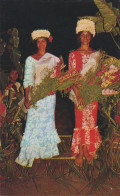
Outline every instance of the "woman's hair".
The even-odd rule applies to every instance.
[[[77,37],[76,35],[78,47],[81,45],[80,36],[83,31],[80,31],[77,35]],[[89,32],[91,36],[91,40],[93,39],[93,35]],[[91,46],[91,41],[90,43]]]
[[[17,68],[15,66],[11,66],[9,73],[13,71],[13,70],[18,72]]]

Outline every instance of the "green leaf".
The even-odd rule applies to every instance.
[[[116,21],[117,17],[115,11],[114,9],[113,11],[112,5],[110,2],[109,4],[107,3],[103,0],[94,0],[94,2],[98,8],[100,13],[104,20],[104,28],[106,32],[111,32],[112,29],[114,29],[112,28],[116,26]]]

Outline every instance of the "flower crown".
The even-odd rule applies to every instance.
[[[77,22],[76,33],[77,34],[82,31],[89,31],[93,36],[94,38],[95,34],[95,23],[92,21],[88,19],[81,19]]]
[[[49,42],[52,42],[52,38],[53,39],[51,35],[50,37],[50,32],[47,30],[41,30],[37,29],[39,30],[34,30],[31,34],[32,40],[35,40],[41,37],[44,37],[49,39]]]

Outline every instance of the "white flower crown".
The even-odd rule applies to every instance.
[[[81,19],[77,22],[76,33],[77,34],[82,31],[89,31],[93,36],[94,38],[95,34],[95,23],[92,21],[88,19]]]
[[[31,34],[32,39],[35,40],[41,37],[44,37],[49,38],[50,36],[50,32],[47,30],[41,30],[37,29],[39,30],[34,30]]]

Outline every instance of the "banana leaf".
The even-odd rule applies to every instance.
[[[80,19],[84,18],[92,20],[94,23],[95,21],[96,31],[97,33],[110,32],[112,32],[114,36],[117,36],[119,33],[119,27],[117,27],[116,25],[117,21],[117,17],[119,14],[119,9],[112,7],[112,3],[106,3],[105,0],[94,0],[94,2],[98,8],[99,10],[100,11],[96,13],[96,16],[90,16],[78,17],[78,19]],[[118,25],[119,26],[119,22]]]
[[[94,0],[95,5],[97,6],[101,15],[104,19],[104,30],[107,32],[111,32],[113,28],[114,27],[116,26],[116,22],[117,16],[115,11],[116,10],[112,8],[112,3],[106,3],[106,1],[104,0]]]

